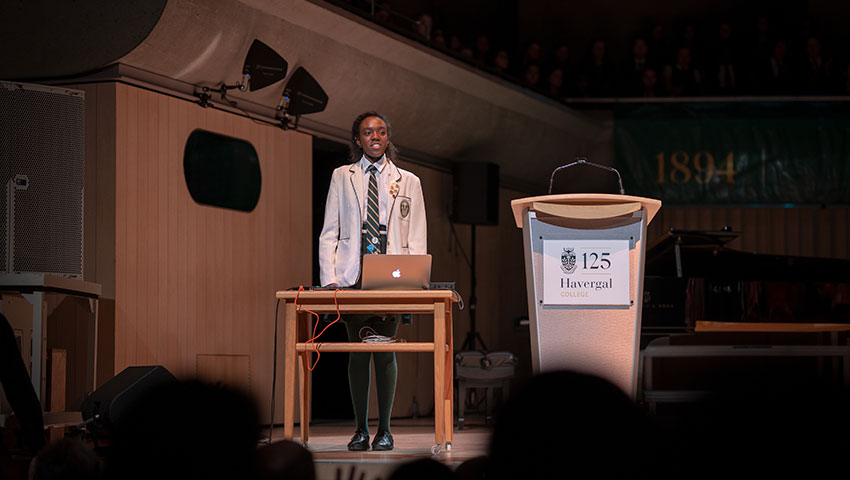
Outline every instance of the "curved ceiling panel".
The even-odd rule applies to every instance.
[[[445,164],[452,161],[485,161],[499,164],[503,183],[537,193],[547,186],[551,169],[572,160],[573,155],[591,153],[606,135],[599,123],[563,105],[523,89],[318,0],[169,0],[156,25],[134,49],[114,62],[192,85],[218,86],[223,83],[234,84],[241,79],[244,59],[254,39],[260,39],[287,60],[290,74],[300,66],[308,69],[329,96],[327,108],[322,112],[305,116],[301,123],[320,126],[313,131],[333,132],[336,137],[346,138],[352,121],[361,111],[380,110],[393,122],[394,140],[407,159],[431,159]],[[228,96],[249,110],[251,104],[272,109],[279,104],[285,80],[253,92],[230,91]],[[105,51],[89,54],[61,69],[53,68],[50,73],[67,72],[82,65],[105,66],[104,59],[111,58],[119,48],[92,41],[88,43]],[[120,27],[118,18],[92,18],[93,31]],[[32,77],[38,63],[34,62],[24,76]],[[126,21],[132,32],[142,21]],[[40,39],[44,45],[54,40]]]
[[[143,41],[158,22],[166,6],[167,0],[148,0],[140,2],[93,0],[71,2],[42,0],[28,1],[7,1],[3,8],[3,27],[0,31],[0,78],[13,79],[51,78],[75,75],[105,66],[129,52]]]

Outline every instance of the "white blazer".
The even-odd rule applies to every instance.
[[[358,162],[335,169],[332,176],[326,204],[323,228],[319,240],[320,281],[322,285],[337,284],[341,286],[350,286],[356,283],[360,275],[362,226],[362,201],[364,197],[363,174]],[[382,175],[386,173],[390,181],[395,181],[399,188],[397,195],[388,197],[387,254],[427,254],[427,231],[425,206],[419,178],[411,172],[399,168],[388,159]]]

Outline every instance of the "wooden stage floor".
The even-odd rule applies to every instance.
[[[403,463],[423,458],[432,458],[445,464],[453,469],[465,461],[486,454],[490,440],[491,428],[482,422],[466,423],[464,430],[454,430],[452,446],[449,452],[443,447],[436,454],[432,453],[435,440],[433,418],[393,420],[392,427],[395,449],[388,452],[349,452],[346,446],[354,432],[353,421],[329,422],[318,422],[310,425],[310,437],[307,447],[313,455],[316,466],[317,479],[358,478],[361,473],[365,473],[364,480],[387,479],[394,470]],[[273,441],[283,440],[283,428],[275,428],[273,432]],[[300,443],[300,430],[296,424],[294,440]],[[374,435],[378,427],[370,423],[370,434]],[[358,476],[349,476],[353,466]]]

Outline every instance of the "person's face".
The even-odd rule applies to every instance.
[[[488,37],[481,35],[476,40],[476,48],[479,53],[485,54],[489,51],[490,47],[490,43]]]
[[[561,87],[563,83],[563,73],[561,69],[556,69],[551,72],[549,78],[549,82],[550,86],[557,88]]]
[[[592,48],[592,52],[595,59],[599,61],[604,57],[605,53],[605,43],[602,41],[596,41]]]
[[[786,56],[787,52],[787,46],[784,41],[780,41],[775,44],[773,55],[775,59],[782,60]]]
[[[654,88],[656,84],[657,80],[657,76],[655,71],[651,69],[646,69],[643,74],[642,81],[645,88],[650,89]]]
[[[652,30],[651,36],[653,40],[657,42],[658,41],[662,40],[662,39],[664,35],[664,30],[663,26],[659,25],[656,25]]]
[[[682,48],[678,50],[677,61],[678,65],[684,68],[688,67],[691,60],[690,50],[686,48]]]
[[[724,23],[720,25],[719,34],[720,38],[723,40],[727,40],[731,37],[732,33],[731,27],[729,23]]]
[[[767,19],[763,17],[758,17],[756,21],[756,29],[758,33],[763,35],[767,33],[769,29],[769,23]]]
[[[526,70],[525,75],[525,79],[528,85],[536,85],[539,81],[539,76],[540,76],[538,67],[534,65],[530,65]]]
[[[637,39],[634,44],[633,49],[633,53],[635,57],[640,58],[644,58],[647,54],[647,47],[646,42],[642,39]]]
[[[809,57],[815,57],[819,55],[820,46],[819,41],[815,38],[809,38],[807,41],[807,49]]]
[[[509,57],[506,51],[503,50],[498,52],[495,58],[494,62],[496,66],[505,71],[509,66]]]
[[[541,48],[539,44],[535,43],[533,43],[529,45],[528,50],[528,55],[530,59],[535,61],[539,60],[541,52]]]
[[[440,46],[445,47],[446,47],[446,43],[444,35],[442,31],[441,30],[437,30],[434,34],[432,40],[433,43]]]
[[[358,145],[366,156],[372,161],[378,160],[385,152],[388,142],[388,128],[385,122],[381,118],[372,116],[374,117],[368,117],[362,121],[360,125],[358,138],[356,140]]]
[[[695,35],[695,27],[691,25],[687,25],[684,30],[683,35],[683,37],[686,42],[690,42],[694,39]]]
[[[569,48],[565,45],[561,45],[556,49],[555,53],[555,57],[558,62],[566,62],[569,57]]]

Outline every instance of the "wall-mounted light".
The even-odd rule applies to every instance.
[[[328,96],[312,75],[300,65],[289,79],[284,89],[281,100],[278,106],[278,116],[281,120],[281,125],[283,129],[296,128],[301,115],[320,112],[326,108],[328,101]]]
[[[245,59],[242,72],[242,77],[239,82],[231,85],[222,83],[219,88],[202,87],[196,94],[199,98],[199,104],[204,107],[208,107],[212,92],[220,93],[222,101],[235,105],[233,101],[227,98],[227,91],[235,89],[252,92],[269,86],[285,78],[288,67],[287,61],[270,47],[256,38],[251,45]]]

